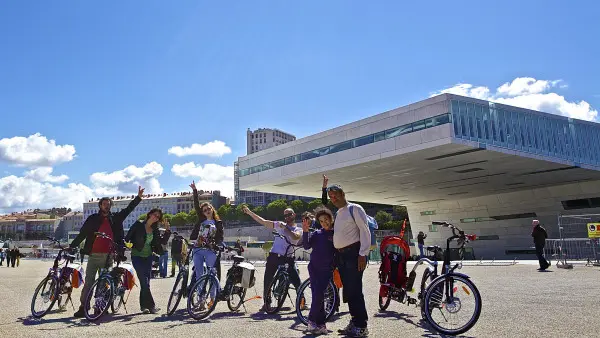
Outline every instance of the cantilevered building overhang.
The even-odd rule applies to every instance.
[[[600,197],[600,124],[449,94],[438,96],[247,156],[238,158],[240,189],[319,197],[321,193],[321,175],[328,174],[331,182],[342,184],[350,200],[407,206],[413,230],[428,232],[430,243],[440,241],[446,234],[430,226],[430,220],[450,220],[482,236],[484,240],[473,244],[477,255],[507,256],[531,246],[530,225],[532,217],[547,222],[551,235],[557,214],[567,212],[565,205],[571,200]]]

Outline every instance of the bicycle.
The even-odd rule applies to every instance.
[[[476,324],[481,312],[482,302],[480,294],[477,288],[467,275],[454,271],[462,268],[462,261],[451,266],[450,255],[450,244],[455,238],[462,249],[469,240],[474,240],[476,235],[467,235],[458,227],[449,223],[436,221],[431,224],[450,228],[453,234],[447,241],[441,275],[437,274],[438,262],[435,255],[433,261],[427,258],[420,258],[411,271],[404,289],[400,289],[390,286],[391,296],[382,305],[382,299],[380,295],[380,309],[385,310],[389,304],[391,298],[403,303],[406,299],[409,305],[416,304],[419,299],[423,319],[433,326],[436,331],[446,335],[459,335],[469,330]],[[432,316],[435,309],[439,310],[443,321],[449,322],[445,314],[456,315],[465,305],[465,300],[469,300],[471,296],[474,301],[474,308],[473,313],[464,325],[453,328],[446,328]],[[406,294],[406,290],[411,290],[416,276],[416,268],[422,264],[428,265],[423,274],[420,291],[417,299],[411,297]],[[438,251],[439,247],[431,246],[430,251]],[[459,282],[465,284],[460,288],[456,286]],[[458,295],[462,293],[467,296],[461,299]]]
[[[116,243],[108,236],[105,233],[95,232],[96,237],[110,240],[110,247],[104,268],[100,270],[100,276],[91,286],[86,296],[84,304],[84,316],[90,321],[96,321],[107,312],[110,307],[113,314],[118,312],[122,305],[127,314],[126,304],[132,289],[135,284],[135,276],[133,267],[129,264],[120,264],[127,259],[118,253]],[[111,256],[114,256],[116,264],[114,267],[109,265]],[[125,291],[129,292],[125,300]]]
[[[237,255],[233,257],[234,263],[227,273],[225,289],[221,289],[219,280],[214,267],[209,269],[193,284],[189,291],[187,305],[188,312],[193,319],[200,320],[206,318],[213,312],[218,302],[226,300],[230,311],[235,312],[246,302],[255,299],[261,299],[258,295],[246,300],[244,299],[248,288],[254,287],[255,281],[253,265],[244,261],[244,257]],[[216,246],[216,251],[223,251],[226,249],[230,251],[235,251],[234,248],[223,246]],[[234,302],[234,296],[238,296],[239,300]],[[213,297],[208,300],[207,296]]]
[[[65,252],[71,250],[70,248],[61,246],[59,241],[51,237],[46,237],[53,243],[57,244],[60,249],[54,261],[52,268],[50,268],[48,274],[35,289],[31,305],[32,316],[36,318],[41,318],[49,312],[57,301],[59,309],[64,311],[69,300],[74,308],[71,296],[73,287],[77,288],[83,284],[84,278],[84,273],[81,264],[74,263],[76,256]],[[43,304],[50,303],[46,306],[44,305],[40,311],[36,311],[36,299],[42,299]],[[64,267],[59,267],[61,260],[64,260]],[[66,298],[63,304],[63,294]]]
[[[313,302],[307,301],[307,295],[307,291],[311,291],[310,286],[310,278],[302,283],[298,289],[296,300],[296,313],[298,317],[303,324],[308,324],[308,315],[311,309],[306,305]],[[324,303],[326,316],[324,320],[328,321],[339,308],[339,288],[332,277],[325,291]],[[302,312],[306,311],[306,315]]]
[[[289,294],[290,282],[288,270],[289,268],[289,263],[284,263],[279,265],[269,286],[267,295],[265,295],[265,311],[269,314],[277,313],[281,308],[284,302],[287,297],[292,298]],[[281,235],[277,232],[273,230],[272,234],[285,240],[288,245],[285,256],[288,257],[290,248],[293,248],[294,258],[296,252],[302,246],[292,244],[286,237]],[[275,307],[272,307],[270,303],[273,295],[277,303]],[[295,261],[294,259],[294,268],[299,271]]]
[[[176,310],[182,298],[188,298],[188,287],[195,284],[196,280],[195,275],[195,267],[192,268],[192,271],[190,283],[188,285],[188,279],[190,274],[189,270],[190,258],[193,255],[194,245],[181,236],[176,236],[185,242],[188,248],[187,254],[184,260],[178,263],[179,271],[174,284],[173,289],[169,298],[167,309],[167,315],[172,315]]]

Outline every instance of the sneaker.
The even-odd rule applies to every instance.
[[[354,327],[353,323],[351,322],[343,329],[338,330],[338,333],[343,335],[347,335],[351,333],[353,331]]]
[[[308,321],[307,325],[307,329],[304,331],[310,333],[314,333],[318,328],[318,327],[314,322],[310,321]]]
[[[142,309],[142,313],[145,314],[150,314],[150,310],[148,309]]]
[[[329,332],[325,324],[318,326],[316,330],[313,331],[314,336],[315,335],[328,334]]]
[[[84,310],[81,308],[79,308],[78,311],[75,312],[74,315],[75,318],[81,318],[85,317]]]
[[[149,309],[149,313],[154,314],[155,314],[159,313],[161,309],[156,307],[152,308],[154,309]]]
[[[360,328],[354,327],[352,331],[348,334],[352,337],[368,337],[368,330],[365,326],[365,328]]]

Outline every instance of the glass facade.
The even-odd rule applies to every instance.
[[[240,170],[238,175],[241,177],[290,164],[307,160],[358,147],[410,133],[419,131],[441,125],[451,123],[451,115],[447,113],[430,118],[410,123],[402,126],[396,127],[390,129],[343,142],[333,145],[324,147],[282,159],[276,160],[271,162]]]
[[[451,104],[451,111],[455,138],[475,141],[499,147],[567,160],[576,164],[600,165],[600,125],[596,124],[533,111],[527,112],[521,110],[515,111],[506,106],[497,106],[491,102],[486,105],[467,101],[452,99]]]

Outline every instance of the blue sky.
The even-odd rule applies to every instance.
[[[138,181],[156,191],[181,191],[194,179],[203,183],[205,189],[233,190],[231,165],[237,157],[245,155],[245,132],[247,128],[274,127],[303,137],[416,101],[444,90],[509,102],[565,115],[595,120],[600,102],[600,65],[597,61],[600,47],[597,43],[599,3],[585,0],[574,4],[561,1],[501,1],[417,2],[383,1],[376,4],[354,1],[249,1],[227,2],[182,1],[72,2],[11,1],[3,3],[0,13],[0,112],[0,213],[28,208],[79,204],[87,198],[101,194],[132,193]],[[213,141],[223,141],[203,149],[223,156],[192,155],[179,157],[168,152],[173,146],[205,145]],[[496,90],[507,82],[508,92]]]

